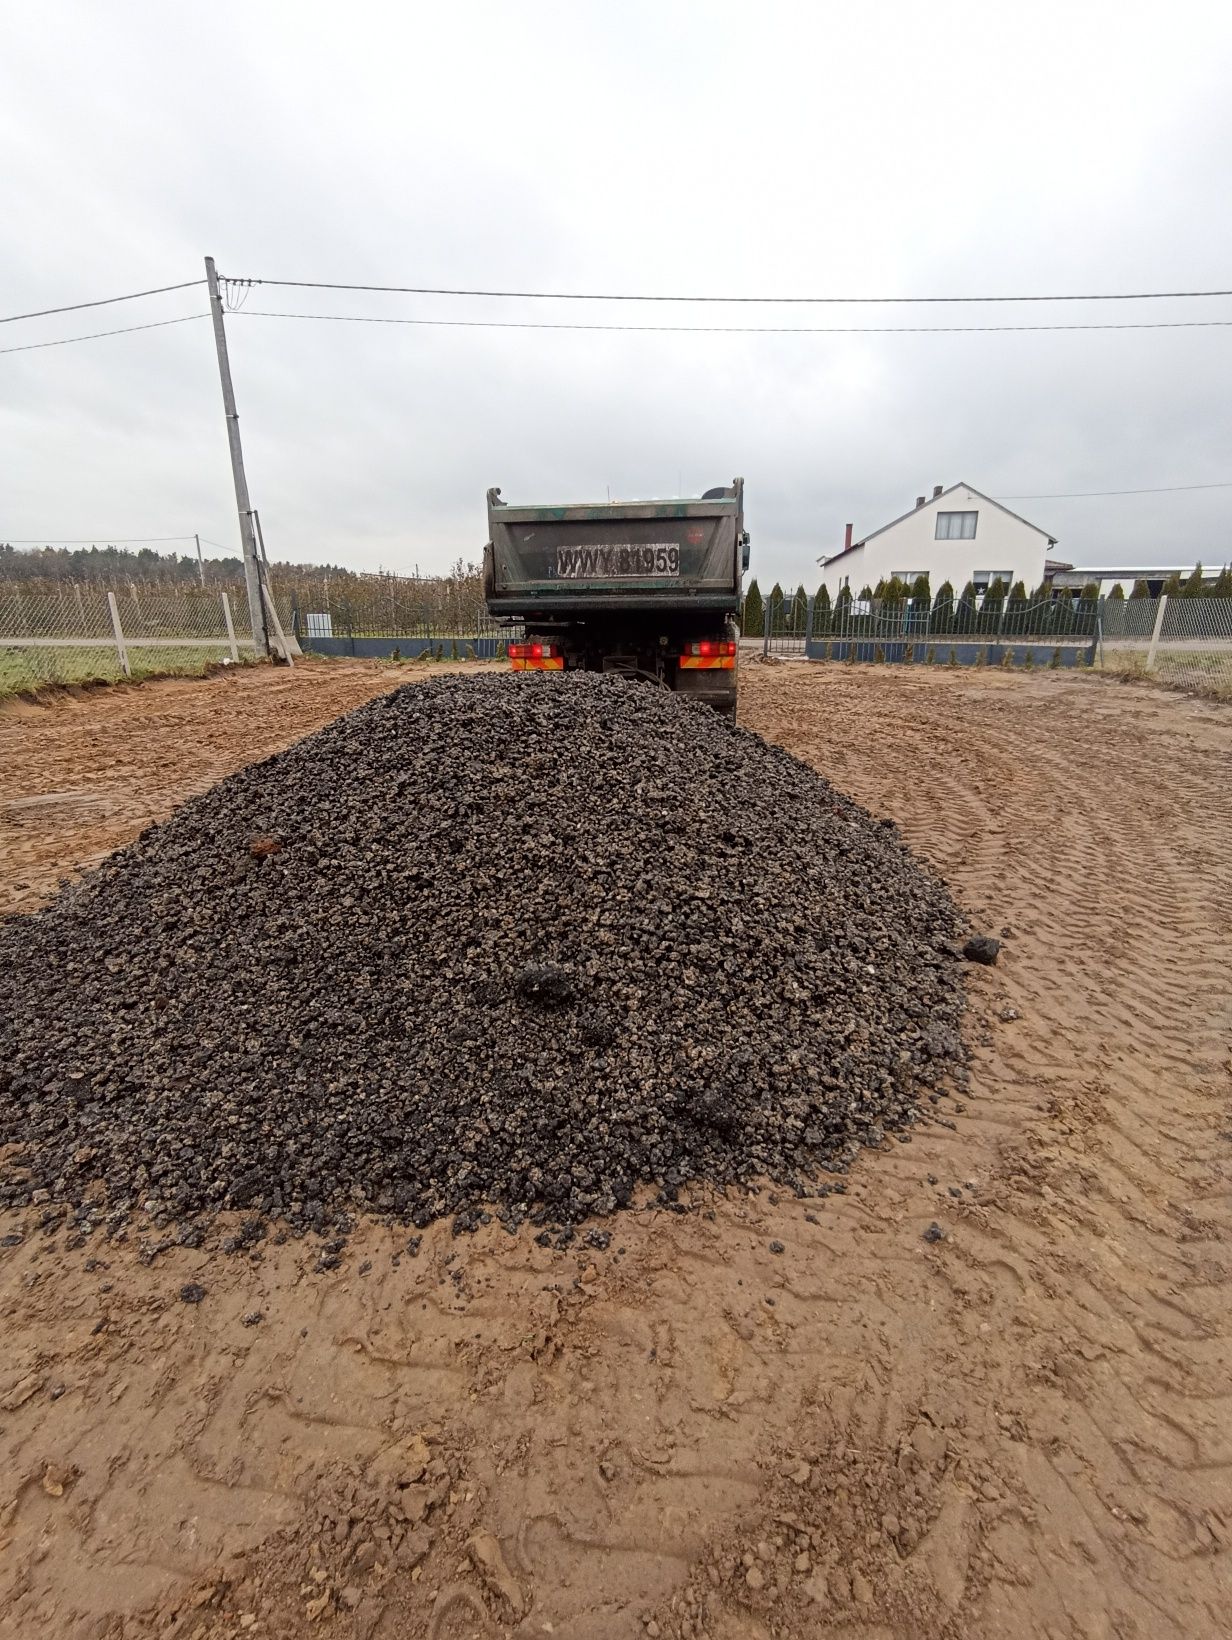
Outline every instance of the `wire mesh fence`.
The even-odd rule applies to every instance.
[[[1159,598],[1019,600],[840,599],[830,608],[817,599],[768,604],[760,644],[765,654],[823,660],[1021,667],[1094,666],[1106,672],[1145,677],[1192,693],[1232,700],[1232,598],[1169,596]],[[244,590],[139,585],[111,588],[96,583],[0,580],[0,695],[44,686],[199,671],[212,663],[238,663],[255,657]],[[459,578],[456,599],[420,598],[416,578],[382,576],[361,587],[329,584],[329,576],[277,590],[280,621],[308,649],[345,654],[429,654],[447,659],[490,658],[523,635],[522,628],[489,616],[466,578]]]
[[[347,592],[336,598],[317,597],[316,602],[329,607],[304,609],[296,601],[292,607],[292,628],[302,648],[313,653],[367,657],[466,659],[491,659],[500,655],[507,644],[525,636],[523,623],[489,615],[484,604],[460,604],[451,614],[394,598],[384,607],[370,603],[357,607]]]
[[[479,632],[479,623],[487,620],[479,575],[461,569],[450,577],[401,576],[387,573],[361,576],[299,575],[278,581],[290,605],[299,636],[340,638],[473,639]]]
[[[41,581],[32,583],[0,582],[0,694],[32,690],[51,684],[73,684],[177,673],[199,673],[212,663],[237,663],[255,657],[246,599],[233,590],[169,589],[135,585],[117,590],[93,584]],[[290,617],[279,599],[280,614],[285,623]]]
[[[1165,596],[1155,599],[1104,600],[1100,613],[1099,665],[1104,670],[1144,676],[1191,693],[1232,701],[1232,598]]]
[[[241,663],[255,658],[245,587],[203,588],[133,582],[123,586],[45,579],[0,581],[0,695],[50,686],[203,671],[208,665]],[[282,628],[306,649],[328,654],[410,657],[424,654],[445,659],[492,658],[524,634],[521,626],[491,618],[465,575],[448,596],[451,583],[404,577],[336,578],[302,577],[274,591]]]

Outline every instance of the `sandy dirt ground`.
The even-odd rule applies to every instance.
[[[786,665],[744,669],[743,721],[815,765],[903,833],[945,876],[978,929],[1006,937],[999,966],[970,972],[972,1077],[941,1119],[869,1156],[823,1201],[734,1192],[681,1214],[644,1210],[613,1221],[610,1247],[554,1250],[490,1227],[471,1237],[362,1226],[330,1271],[317,1243],[269,1240],[242,1256],[164,1249],[150,1232],[75,1248],[28,1216],[0,1221],[0,1634],[144,1639],[149,1636],[497,1637],[868,1640],[1225,1636],[1232,1631],[1232,1212],[1232,711],[1185,698],[1086,678]],[[388,670],[349,664],[93,693],[0,712],[0,905],[24,909],[192,792],[398,681]]]

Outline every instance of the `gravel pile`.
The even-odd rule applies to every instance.
[[[68,1204],[75,1225],[118,1224],[135,1210],[194,1235],[221,1208],[248,1212],[241,1243],[274,1216],[301,1230],[334,1228],[357,1210],[385,1213],[421,1226],[446,1213],[467,1229],[485,1216],[563,1226],[628,1205],[642,1184],[672,1202],[687,1181],[736,1182],[763,1175],[802,1191],[912,1120],[961,1059],[960,917],[942,885],[916,861],[896,835],[783,751],[659,690],[601,675],[440,677],[397,690],[193,800],[41,911],[0,928],[0,1204]]]

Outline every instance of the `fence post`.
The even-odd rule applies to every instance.
[[[226,589],[222,589],[220,593],[232,663],[238,663],[239,655],[232,614]]]
[[[266,580],[262,578],[259,584],[269,623],[273,627],[284,663],[292,668],[294,664],[273,598]]]
[[[132,676],[120,620],[117,603],[114,592],[109,589],[107,595],[109,609],[118,659],[123,674],[127,677]]]
[[[1161,593],[1157,609],[1155,621],[1148,650],[1145,666],[1148,671],[1154,668],[1156,649],[1159,641],[1165,609],[1168,601],[1168,594]]]

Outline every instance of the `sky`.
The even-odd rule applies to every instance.
[[[0,79],[0,314],[9,315],[201,278],[207,253],[233,278],[628,294],[843,297],[969,296],[1231,289],[1232,8],[1215,3],[853,4],[652,0],[332,5],[45,0],[7,9]],[[259,313],[580,324],[824,326],[1232,321],[1232,298],[1015,305],[787,305],[542,301],[275,288],[254,286],[227,324],[249,483],[272,557],[410,572],[481,556],[487,487],[528,503],[689,494],[743,475],[756,575],[813,586],[817,559],[894,518],[935,485],[968,481],[1058,537],[1057,555],[1084,566],[1232,559],[1232,327],[979,334],[667,334],[322,322]],[[239,547],[211,325],[202,316],[182,324],[0,356],[0,541],[204,536],[209,554]],[[203,287],[0,326],[0,348],[208,312]],[[1161,494],[1060,499],[1073,492],[1220,485]]]

